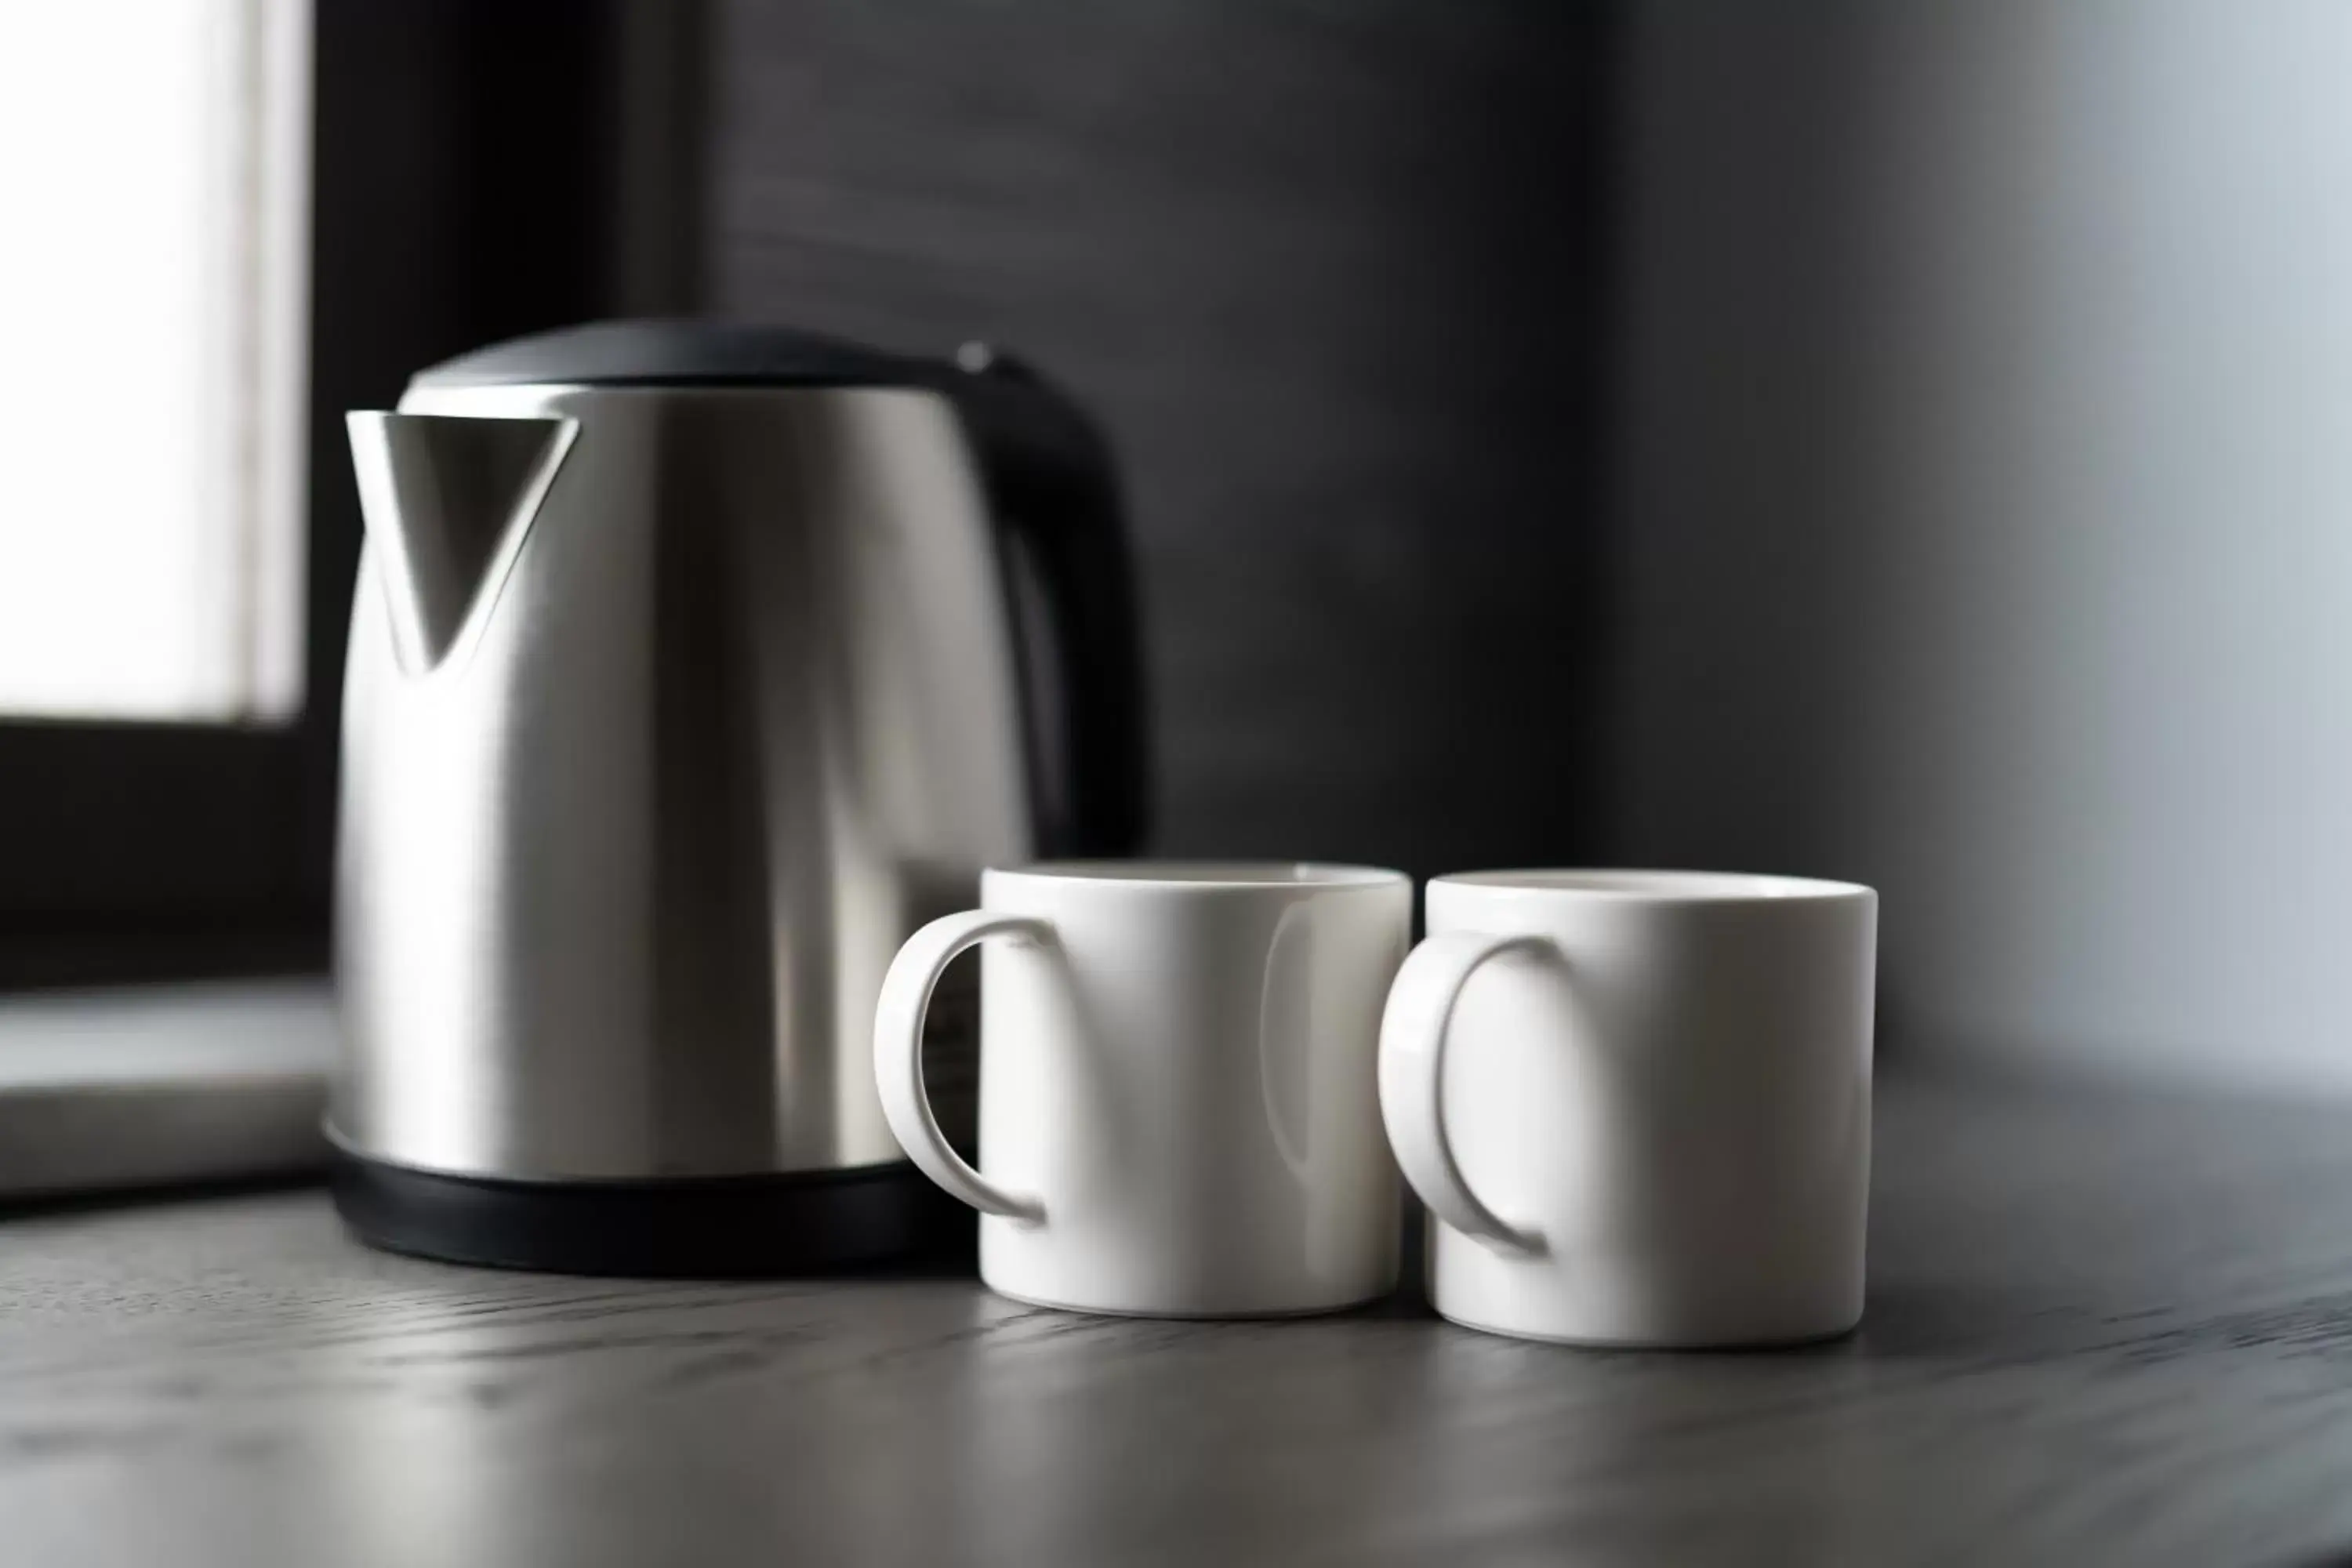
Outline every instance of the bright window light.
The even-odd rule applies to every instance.
[[[0,5],[0,716],[263,722],[288,719],[301,704],[310,13],[309,0],[7,0]]]

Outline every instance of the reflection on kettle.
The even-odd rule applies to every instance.
[[[867,1060],[873,997],[898,941],[931,915],[971,902],[980,868],[1050,854],[1120,854],[1140,837],[1144,765],[1133,597],[1112,469],[1093,426],[1036,376],[988,355],[949,365],[778,331],[675,322],[601,324],[498,345],[419,374],[394,411],[349,418],[367,533],[347,664],[336,944],[348,1052],[331,1110],[344,1214],[364,1236],[408,1249],[501,1263],[633,1272],[734,1271],[874,1258],[908,1245],[927,1199],[881,1120]]]
[[[579,427],[569,418],[476,418],[356,411],[347,418],[361,499],[394,646],[403,670],[419,675],[441,661],[477,605],[487,611]]]

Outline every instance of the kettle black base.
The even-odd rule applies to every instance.
[[[655,1180],[549,1183],[457,1176],[391,1165],[338,1149],[333,1155],[331,1187],[337,1210],[359,1238],[386,1250],[466,1264],[590,1275],[720,1278],[768,1277],[832,1271],[915,1257],[940,1257],[971,1243],[969,1212],[940,1205],[937,1190],[909,1164],[902,1163],[851,1170]]]

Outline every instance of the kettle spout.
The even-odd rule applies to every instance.
[[[482,417],[359,411],[346,415],[363,519],[400,667],[413,676],[429,671],[446,657],[478,608],[486,615],[578,432],[578,421],[560,416]]]

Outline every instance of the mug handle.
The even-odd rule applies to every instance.
[[[922,1075],[921,1047],[925,1018],[936,984],[949,963],[965,951],[994,937],[1020,945],[1039,945],[1055,940],[1053,927],[1043,920],[973,910],[937,919],[912,934],[895,957],[881,986],[875,1022],[874,1054],[877,1089],[887,1125],[913,1163],[950,1195],[982,1212],[1033,1225],[1044,1222],[1046,1210],[1038,1198],[1008,1191],[989,1181],[964,1161],[945,1139],[929,1100]]]
[[[1534,1256],[1545,1248],[1540,1231],[1511,1225],[1498,1216],[1466,1185],[1445,1131],[1441,1099],[1446,1032],[1461,992],[1473,973],[1489,960],[1509,952],[1549,951],[1549,943],[1540,936],[1465,933],[1430,936],[1409,956],[1397,975],[1384,1011],[1379,1049],[1379,1087],[1382,1113],[1401,1170],[1414,1191],[1443,1223],[1499,1252]]]

